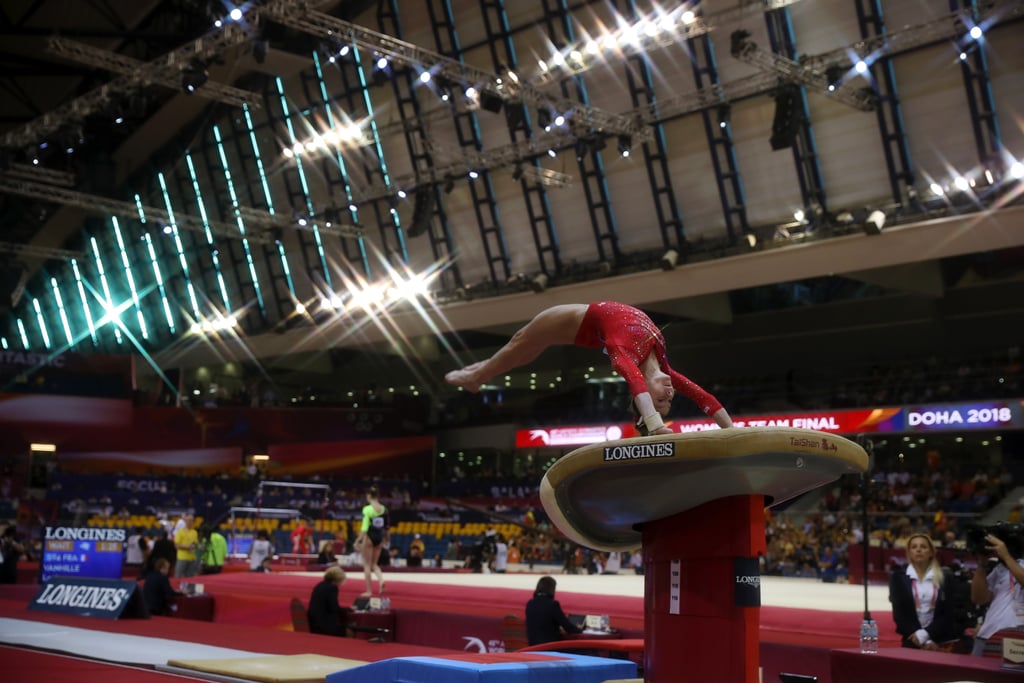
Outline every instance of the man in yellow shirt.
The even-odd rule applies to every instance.
[[[198,547],[198,533],[194,526],[195,522],[193,514],[186,514],[184,517],[185,525],[175,533],[174,540],[176,551],[175,577],[179,578],[196,576],[199,572]]]

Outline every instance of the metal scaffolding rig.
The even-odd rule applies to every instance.
[[[50,52],[79,63],[108,70],[129,77],[134,77],[137,72],[145,67],[146,63],[133,58],[97,48],[65,38],[55,37],[50,39],[48,46]],[[195,90],[195,96],[212,100],[239,107],[246,105],[252,108],[259,108],[261,104],[261,96],[255,93],[228,85],[214,82],[208,82]],[[158,84],[177,91],[181,86],[181,72],[168,67],[151,73],[148,81],[139,83],[139,85]]]
[[[650,134],[645,125],[632,117],[608,112],[567,99],[547,94],[509,74],[497,75],[424,48],[314,10],[307,1],[273,0],[260,8],[261,14],[282,24],[328,40],[347,41],[374,51],[404,65],[429,71],[434,79],[446,79],[453,84],[472,86],[480,92],[500,97],[504,101],[551,107],[567,117],[571,114],[575,126],[596,133],[644,136]]]
[[[260,229],[242,233],[239,223],[205,220],[196,216],[175,212],[173,225],[187,230],[203,232],[209,227],[211,233],[222,238],[248,241],[264,244],[272,244],[278,237],[277,232],[286,228],[335,235],[341,237],[359,237],[362,233],[360,228],[349,226],[333,226],[329,228],[282,221],[280,217],[256,209],[247,208],[239,210],[238,218],[242,225]],[[72,206],[103,215],[135,216],[139,215],[140,207],[132,203],[89,194],[62,187],[35,182],[7,174],[0,177],[0,193],[13,194],[68,206]],[[144,206],[140,208],[149,220],[171,225],[171,217],[165,210]]]
[[[249,39],[249,31],[240,23],[225,23],[222,28],[210,32],[152,61],[140,64],[130,72],[35,119],[20,127],[7,132],[0,141],[0,147],[18,148],[37,143],[70,123],[78,122],[110,105],[113,101],[124,97],[151,83],[158,83],[169,74],[178,75],[196,60],[206,59]]]

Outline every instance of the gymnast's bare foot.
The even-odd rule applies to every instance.
[[[449,371],[445,376],[445,381],[450,384],[461,387],[472,393],[477,393],[480,388],[480,383],[474,380],[472,370],[466,369]]]

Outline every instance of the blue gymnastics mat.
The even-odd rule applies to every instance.
[[[530,652],[524,653],[459,654],[449,656],[393,658],[330,674],[326,678],[326,683],[603,683],[608,680],[637,677],[637,666],[631,661],[555,652]]]

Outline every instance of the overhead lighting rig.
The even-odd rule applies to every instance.
[[[688,8],[692,3],[682,3],[676,8],[649,18],[643,18],[633,24],[570,46],[558,51],[554,58],[542,62],[539,73],[530,80],[539,85],[548,84],[558,78],[583,73],[604,62],[601,57],[602,52],[614,52],[615,56],[642,54],[657,49],[679,45],[681,41],[688,40],[704,35],[724,24],[730,24],[750,14],[758,14],[782,8],[801,0],[763,0],[759,2],[748,0],[737,5],[718,11],[699,15]]]
[[[0,193],[12,194],[83,209],[100,215],[137,216],[140,209],[136,204],[21,179],[4,176],[0,178]],[[214,221],[205,222],[199,217],[175,212],[174,226],[192,231],[205,232],[207,224],[212,233],[218,236],[231,239],[246,239],[260,243],[272,243],[273,239],[254,233],[242,235],[236,224]],[[149,222],[171,224],[171,219],[167,211],[154,207],[140,207]]]
[[[221,27],[195,39],[176,49],[149,62],[141,63],[132,71],[61,106],[19,127],[9,131],[0,139],[0,147],[19,148],[42,141],[70,123],[78,123],[120,99],[127,97],[141,88],[152,83],[161,83],[169,76],[174,76],[176,88],[183,70],[195,60],[205,60],[251,38],[248,30],[240,23],[225,23]],[[260,106],[254,95],[249,106]]]
[[[493,170],[522,164],[524,175],[529,162],[553,150],[574,145],[576,138],[569,131],[553,131],[531,138],[526,138],[505,146],[467,155],[447,163],[435,163],[429,170],[393,177],[389,185],[379,184],[368,187],[357,195],[357,203],[393,197],[399,188],[409,192],[425,185],[447,183],[452,179],[465,177],[472,171]],[[547,186],[562,187],[569,184],[571,176],[553,171],[536,180]]]
[[[100,49],[75,41],[59,37],[50,38],[48,46],[50,52],[82,64],[104,69],[126,76],[131,76],[146,64],[142,61],[120,54]],[[247,105],[251,108],[258,108],[262,106],[261,98],[258,94],[228,85],[214,82],[207,82],[195,90],[195,95],[227,104],[237,106]],[[155,73],[151,82],[176,91],[181,87],[182,71],[167,69]]]
[[[440,78],[498,96],[505,102],[515,101],[528,104],[549,106],[565,113],[572,112],[572,118],[575,126],[606,134],[632,134],[642,139],[649,139],[654,133],[633,117],[607,112],[576,101],[546,94],[517,78],[502,76],[479,69],[463,62],[315,10],[307,2],[290,0],[271,0],[260,8],[263,15],[277,22],[322,38],[347,41],[362,46],[403,65],[418,68],[431,73],[432,78]]]
[[[876,60],[882,57],[892,56],[934,43],[968,35],[971,26],[967,25],[964,12],[953,12],[938,19],[866,39],[838,49],[816,55],[801,57],[800,64],[814,70],[823,70],[830,66],[840,64],[848,67],[853,65],[850,55],[857,55],[863,58]],[[984,25],[989,29],[997,24],[1012,20],[1024,14],[1024,3],[1019,0],[984,0],[978,3],[978,17],[975,23]]]
[[[734,58],[757,67],[762,70],[774,74],[787,82],[796,83],[862,111],[873,111],[877,108],[878,98],[869,88],[856,88],[846,84],[830,82],[825,69],[815,69],[777,53],[762,50],[750,38],[750,32],[743,30],[736,30],[731,36],[731,53]]]
[[[84,258],[84,253],[80,252],[55,248],[38,246],[29,244],[22,244],[0,241],[0,253],[12,254],[18,256],[27,256],[35,258],[43,259],[72,260]]]

